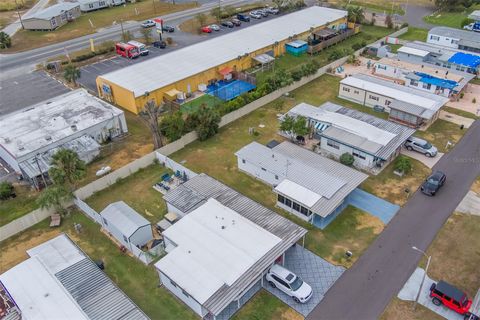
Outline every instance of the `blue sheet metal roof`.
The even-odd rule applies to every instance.
[[[453,80],[443,79],[431,76],[431,75],[419,72],[415,72],[416,75],[420,77],[419,81],[421,82],[430,84],[438,86],[443,88],[454,89],[458,84],[457,82]]]
[[[480,64],[480,57],[479,55],[469,54],[461,52],[458,52],[448,59],[448,63],[449,62],[466,66],[472,68],[477,68]]]

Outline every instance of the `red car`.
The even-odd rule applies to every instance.
[[[209,26],[205,26],[201,28],[201,31],[204,33],[211,33],[212,31],[212,30]]]
[[[438,306],[443,304],[448,308],[453,310],[459,314],[469,316],[469,309],[472,303],[472,300],[468,299],[467,295],[463,292],[455,287],[443,281],[439,281],[437,284],[433,283],[430,288],[430,296],[434,304]]]

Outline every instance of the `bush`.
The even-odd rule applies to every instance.
[[[0,183],[0,200],[6,200],[10,198],[15,196],[14,189],[13,185],[10,182],[4,181]]]
[[[395,162],[395,163],[394,167],[396,171],[403,172],[401,173],[407,174],[411,171],[412,167],[411,160],[408,158],[403,156],[399,156]]]
[[[461,26],[462,28],[467,25],[474,22],[474,20],[468,18],[464,18],[461,23]]]
[[[162,133],[170,142],[180,139],[184,132],[185,128],[185,122],[182,113],[178,111],[172,114],[169,114],[162,118],[159,126]]]
[[[349,153],[345,153],[340,156],[340,162],[345,165],[350,166],[354,163],[354,156]]]
[[[352,45],[352,49],[356,51],[362,48],[363,47],[361,43],[356,43]]]
[[[328,57],[328,61],[334,61],[340,59],[342,56],[342,52],[340,52],[340,51],[336,49],[334,50],[330,53]]]
[[[406,22],[402,23],[403,24],[399,27],[401,28],[404,28],[409,26],[410,25]]]

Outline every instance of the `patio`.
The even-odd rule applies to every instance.
[[[264,280],[264,287],[271,293],[287,304],[296,311],[306,317],[320,302],[326,293],[335,282],[343,273],[346,269],[343,267],[335,266],[304,248],[299,245],[295,245],[286,251],[285,256],[285,268],[293,272],[301,278],[312,287],[313,291],[312,297],[306,304],[296,303],[292,298],[276,288],[273,288]]]

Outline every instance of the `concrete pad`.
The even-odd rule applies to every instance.
[[[469,128],[473,123],[476,120],[469,118],[468,118],[451,113],[447,112],[448,111],[441,110],[439,116],[440,119],[459,125],[464,125],[465,128]]]
[[[358,188],[354,189],[346,199],[349,204],[370,214],[379,218],[384,224],[388,224],[392,218],[393,218],[400,208],[400,206],[396,205]]]
[[[427,275],[424,282],[419,298],[418,303],[424,306],[439,315],[447,319],[452,320],[462,320],[463,316],[443,306],[438,306],[434,305],[429,295],[429,290],[432,284],[437,282],[428,277]],[[418,267],[407,281],[404,286],[400,291],[397,296],[399,299],[409,301],[415,301],[424,273],[424,269]]]
[[[464,198],[460,203],[456,209],[456,211],[467,214],[477,215],[480,216],[480,195],[472,191],[469,191]]]
[[[408,156],[423,163],[425,165],[431,169],[441,158],[444,154],[439,152],[435,157],[428,157],[423,154],[414,151],[410,151],[403,147],[402,146],[401,154]]]
[[[471,84],[467,84],[466,88],[464,90],[464,96],[462,99],[458,99],[458,101],[451,101],[447,103],[447,106],[472,113],[480,117],[480,85]],[[475,97],[476,103],[472,102]]]

